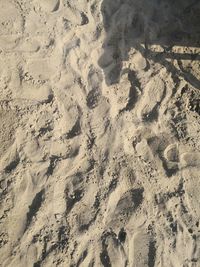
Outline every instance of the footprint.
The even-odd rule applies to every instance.
[[[69,139],[71,139],[81,134],[81,130],[80,119],[78,119],[75,124],[70,131],[66,134],[66,138]]]
[[[106,68],[104,68],[104,72],[106,84],[109,86],[117,83],[120,81],[120,76],[122,68],[122,63],[118,62],[120,63],[113,63]]]
[[[181,174],[184,180],[185,189],[185,193],[186,197],[185,197],[187,205],[189,208],[190,213],[193,214],[194,218],[200,220],[200,215],[199,217],[200,212],[199,189],[200,184],[199,179],[200,156],[200,154],[196,152],[185,152],[180,155],[180,164]]]
[[[101,96],[99,90],[96,88],[92,89],[88,94],[86,100],[87,106],[91,109],[95,108],[98,105],[100,97]]]
[[[179,167],[179,153],[177,144],[169,144],[171,145],[167,146],[165,150],[164,149],[163,157],[161,157],[163,164],[163,166],[168,177],[174,174],[178,171]]]
[[[176,173],[178,171],[179,167],[178,149],[176,144],[170,144],[173,140],[174,139],[167,134],[165,133],[161,133],[157,136],[152,137],[146,140],[154,156],[158,158],[162,165],[161,167],[164,169],[166,175],[169,177]],[[157,163],[159,164],[158,160]]]
[[[78,258],[78,262],[77,260],[76,266],[79,267],[79,266],[82,267],[86,266],[89,267],[93,267],[95,266],[94,251],[93,253],[94,248],[89,245],[85,248],[84,246],[84,249],[80,256]]]
[[[60,131],[62,134],[62,135],[66,136],[67,139],[71,139],[77,136],[81,133],[80,116],[80,110],[78,106],[71,104],[72,105],[59,103],[59,109],[62,116],[60,119],[59,123]]]
[[[177,144],[170,144],[164,151],[164,156],[167,161],[174,162],[178,162],[179,160],[179,154]]]
[[[36,194],[32,201],[31,205],[29,206],[29,210],[27,214],[27,221],[26,228],[28,228],[31,223],[34,216],[36,216],[36,215],[39,210],[41,206],[43,201],[44,201],[45,190],[43,188],[41,191]]]
[[[101,104],[97,105],[93,112],[90,123],[93,134],[93,135],[97,137],[95,142],[99,142],[97,141],[104,136],[109,128],[110,122],[110,106],[106,98],[101,98],[100,103]]]
[[[77,202],[79,202],[82,198],[84,194],[83,185],[83,180],[82,176],[77,174],[77,176],[71,177],[71,180],[67,185],[65,189],[66,201],[66,209],[67,213],[69,213]]]
[[[141,86],[136,74],[134,71],[130,71],[129,69],[128,75],[128,79],[130,83],[130,89],[129,93],[128,100],[126,107],[125,106],[124,110],[129,111],[131,111],[134,107],[137,102],[138,98],[138,91],[139,91]]]
[[[40,86],[36,86],[32,85],[32,86],[26,84],[20,89],[22,90],[16,93],[16,97],[17,97],[23,100],[29,100],[36,103],[47,103],[51,102],[51,101],[53,97],[53,93],[51,87],[47,85]]]
[[[14,1],[7,0],[6,2],[2,0],[0,2],[0,8],[1,12],[0,19],[0,26],[1,24],[0,31],[0,36],[4,35],[9,37],[10,36],[18,35],[22,34],[23,30],[23,19],[20,13],[20,9],[18,8],[17,4],[14,3]]]
[[[58,60],[56,59],[52,56],[51,58],[42,58],[28,59],[26,64],[23,70],[21,74],[20,72],[20,77],[25,83],[27,80],[27,84],[32,81],[32,84],[43,84],[48,82],[46,81],[51,81],[52,78],[58,73],[57,71],[59,67],[59,58]],[[52,40],[48,39],[47,42],[46,48],[50,47],[54,41],[52,38]]]
[[[145,127],[141,127],[136,130],[134,135],[133,142],[133,146],[135,149],[138,155],[146,162],[151,162],[151,164],[156,164],[157,168],[161,170],[163,169],[164,173],[168,176],[170,176],[177,172],[179,168],[179,155],[178,151],[177,144],[171,144],[169,143],[175,141],[175,139],[170,136],[166,133],[164,132],[157,135],[151,131],[152,130]]]
[[[133,252],[131,251],[129,255],[130,257],[130,266],[133,267],[153,267],[155,266],[156,252],[156,243],[154,239],[146,233],[142,231],[138,231],[134,236],[131,242],[133,242],[132,247],[133,245]]]
[[[67,212],[71,212],[70,211],[76,203],[80,201],[83,195],[83,190],[81,189],[76,189],[78,190],[74,190],[73,193],[69,194],[67,194],[67,199],[66,197],[67,205]]]
[[[7,151],[4,155],[0,161],[0,171],[3,170],[7,173],[9,173],[15,169],[19,163],[20,162],[20,158],[18,153],[17,150],[16,143],[14,143]]]
[[[150,148],[146,139],[144,137],[140,142],[136,144],[135,149],[138,155],[146,162],[150,162],[152,161],[154,157],[152,152]]]
[[[0,48],[5,51],[11,51],[17,48],[20,43],[20,39],[19,36],[13,35],[7,35],[9,36],[2,35],[4,36],[0,36]]]
[[[65,18],[69,21],[71,25],[76,26],[80,26],[84,25],[88,23],[88,19],[85,13],[81,12],[74,6],[73,8],[69,8],[69,5],[72,5],[68,3],[68,5],[66,9],[65,10]],[[72,3],[73,5],[73,2]]]
[[[81,24],[82,26],[88,24],[89,22],[89,20],[87,16],[84,12],[81,12],[82,21]]]
[[[0,129],[0,147],[1,145],[0,157],[4,155],[9,148],[14,143],[15,133],[15,127],[17,127],[18,118],[17,117],[17,113],[12,110],[6,110],[0,109],[0,118],[1,122]]]
[[[188,206],[190,211],[193,215],[196,221],[200,219],[200,208],[199,189],[200,184],[199,177],[199,169],[196,165],[195,167],[194,164],[196,162],[191,162],[190,160],[190,163],[192,163],[192,166],[188,165],[184,168],[182,169],[181,174],[184,180],[185,190],[185,197],[187,205]],[[199,162],[198,160],[198,164],[199,166]]]
[[[116,235],[115,234],[111,232],[111,233],[104,234],[104,235],[102,238],[102,251],[100,254],[100,260],[104,267],[110,267],[114,266],[119,267],[123,267],[127,266],[127,258],[124,251],[123,247],[119,242]]]
[[[200,153],[196,152],[190,153],[192,152],[186,152],[188,153],[184,153],[180,155],[180,160],[181,168],[185,168],[190,167],[188,168],[194,167],[198,167],[196,168],[200,167]]]
[[[138,106],[137,113],[139,119],[143,121],[144,120],[149,120],[156,119],[158,115],[157,110],[157,109],[163,98],[165,93],[165,84],[163,80],[159,77],[154,77],[148,82],[144,89],[144,95],[141,96],[141,100]]]
[[[79,213],[77,217],[78,230],[81,232],[84,232],[94,225],[97,218],[97,216],[100,210],[100,201],[99,196],[96,192],[97,189],[96,186],[90,185],[87,189],[82,200],[82,207],[79,207]]]
[[[144,189],[142,188],[138,188],[136,189],[131,189],[122,194],[117,203],[114,210],[113,209],[113,208],[108,206],[107,219],[106,218],[107,223],[113,227],[122,225],[123,222],[123,225],[126,221],[130,219],[131,215],[133,215],[137,210],[139,208],[143,201],[143,195]],[[111,202],[115,201],[111,199],[109,205],[115,205]]]
[[[45,0],[41,1],[35,0],[36,4],[40,5],[40,6],[43,10],[44,11],[48,13],[57,11],[59,9],[60,5],[60,0]]]
[[[190,100],[189,98],[189,104],[188,105],[190,110],[197,113],[199,116],[200,114],[200,102],[198,98],[196,99],[195,100],[194,95],[192,99],[192,96]]]

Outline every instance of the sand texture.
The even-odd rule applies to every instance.
[[[188,267],[200,267],[200,96],[200,2],[193,0],[0,0],[0,266],[5,267]]]

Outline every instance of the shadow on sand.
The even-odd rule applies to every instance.
[[[106,82],[108,86],[119,82],[122,69],[122,62],[128,60],[128,54],[131,48],[136,48],[147,60],[152,60],[161,64],[167,68],[172,74],[174,78],[182,77],[196,88],[200,88],[200,81],[193,75],[189,72],[185,71],[182,67],[181,60],[200,60],[200,55],[196,52],[200,45],[200,0],[109,0],[103,0],[101,8],[106,36],[103,47],[104,52],[99,60],[99,64],[104,71]],[[174,52],[173,48],[178,46],[186,48],[188,52],[178,53]],[[162,52],[156,52],[151,50],[151,45],[157,45],[162,48]],[[179,70],[171,63],[169,59],[176,59],[179,63]]]

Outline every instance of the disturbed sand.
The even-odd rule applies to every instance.
[[[175,2],[160,0],[24,0],[0,0],[0,178],[0,266],[5,267],[101,267],[200,267],[200,179],[199,175],[200,161],[200,66],[199,62],[200,42],[200,5],[198,1],[180,0]]]

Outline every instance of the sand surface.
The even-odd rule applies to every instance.
[[[180,0],[174,1],[152,0],[0,0],[0,266],[5,267],[151,267],[200,267],[200,119],[200,6],[199,1]]]

